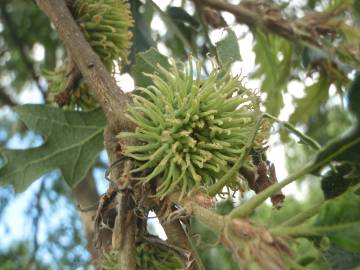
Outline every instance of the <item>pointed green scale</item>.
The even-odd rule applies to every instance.
[[[158,127],[151,126],[146,124],[146,123],[140,121],[129,115],[124,115],[129,119],[139,127],[140,127],[146,130],[157,133],[157,134],[161,132],[159,131],[162,130]]]
[[[168,153],[153,170],[150,174],[144,177],[135,178],[138,180],[143,181],[141,182],[146,183],[148,182],[157,176],[165,170],[168,161],[171,157],[171,153]]]
[[[126,146],[125,151],[127,153],[146,152],[149,151],[156,149],[160,146],[160,145],[159,141],[158,143],[152,143],[141,145],[140,145],[130,146],[132,145]]]

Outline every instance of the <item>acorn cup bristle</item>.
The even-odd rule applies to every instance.
[[[238,76],[232,76],[226,68],[220,69],[215,67],[206,80],[201,80],[201,65],[198,60],[194,71],[191,60],[189,66],[179,63],[175,64],[168,70],[158,65],[157,74],[146,74],[152,79],[152,84],[146,88],[138,88],[137,94],[132,95],[133,104],[128,110],[128,117],[138,126],[134,132],[121,132],[117,138],[130,138],[138,140],[138,145],[124,146],[123,154],[137,161],[133,174],[147,169],[151,173],[137,179],[144,183],[157,179],[157,191],[156,195],[162,198],[172,192],[180,191],[182,195],[195,187],[207,187],[213,184],[231,168],[241,155],[245,152],[246,146],[253,135],[261,115],[259,108],[259,97],[242,85],[242,79]],[[251,148],[262,151],[267,129],[261,128],[258,132]],[[240,185],[240,175],[235,175],[227,186],[233,189]],[[245,166],[254,167],[250,156],[245,158]]]

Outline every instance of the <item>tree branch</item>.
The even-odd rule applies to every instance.
[[[136,270],[136,247],[135,245],[137,229],[136,218],[134,211],[135,207],[132,196],[131,191],[126,188],[131,183],[123,183],[123,174],[125,173],[128,180],[129,178],[130,174],[120,163],[119,166],[115,166],[111,167],[110,177],[113,182],[120,187],[124,187],[124,191],[118,192],[116,196],[116,202],[117,214],[115,221],[112,238],[112,248],[119,252],[118,261],[119,259],[119,269],[123,269]],[[115,164],[121,159],[121,153],[119,150],[119,142],[116,137],[116,134],[108,127],[104,132],[105,147],[109,156],[109,160],[110,164]],[[113,188],[110,185],[109,188]]]
[[[237,22],[245,24],[251,27],[259,27],[282,37],[296,43],[299,43],[307,47],[320,49],[331,56],[336,55],[336,59],[354,66],[355,67],[360,67],[360,60],[356,53],[350,51],[345,48],[337,47],[329,47],[324,41],[323,37],[327,35],[332,35],[336,34],[336,29],[334,23],[340,24],[331,20],[344,11],[343,7],[322,13],[311,13],[301,18],[290,19],[283,15],[282,9],[275,5],[271,5],[265,2],[249,1],[241,1],[239,5],[230,4],[225,1],[213,0],[192,0],[202,5],[206,5],[215,9],[232,13],[236,18]]]
[[[108,72],[98,56],[93,50],[85,38],[70,12],[64,0],[36,0],[37,5],[42,9],[44,13],[48,15],[54,24],[59,34],[60,38],[70,53],[72,58],[81,72],[86,83],[96,95],[98,101],[107,116],[108,124],[113,131],[117,133],[121,130],[130,130],[134,127],[133,123],[126,118],[124,116],[129,100],[127,96],[117,85],[115,80]]]
[[[110,160],[110,164],[114,164],[119,158],[121,154],[120,145],[115,136],[121,131],[134,129],[134,124],[124,117],[129,101],[128,96],[118,87],[114,78],[110,75],[98,56],[93,50],[87,41],[73,18],[65,0],[36,0],[37,5],[48,15],[54,24],[60,37],[70,54],[72,59],[79,69],[86,83],[96,95],[98,101],[106,115],[108,125],[106,129],[104,139],[107,152]],[[136,252],[135,248],[136,218],[133,211],[133,206],[126,203],[130,198],[122,194],[118,194],[118,214],[116,218],[112,245],[119,249],[119,266],[123,269],[134,270],[136,266],[135,256]],[[117,183],[122,172],[117,166],[111,172],[111,180]],[[120,229],[121,235],[117,235],[117,229]]]
[[[276,269],[283,270],[288,269],[286,260],[292,256],[287,243],[284,238],[272,234],[265,228],[257,225],[246,219],[235,219],[228,215],[223,216],[207,209],[206,205],[208,205],[207,195],[202,193],[198,193],[179,201],[174,195],[170,198],[185,210],[189,215],[193,215],[196,219],[205,225],[218,235],[219,239],[224,246],[233,252],[233,256],[240,262],[241,266],[247,269],[248,264],[255,261],[261,269]]]
[[[191,255],[186,260],[185,264],[188,264],[186,269],[193,270],[203,270],[204,267],[198,255],[191,245],[190,240],[182,227],[180,221],[177,219],[169,221],[165,221],[160,219],[161,224],[168,238],[166,241],[173,245],[187,251]],[[155,211],[158,213],[160,211]]]

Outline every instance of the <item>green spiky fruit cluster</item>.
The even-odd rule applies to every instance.
[[[97,104],[96,98],[88,88],[84,81],[82,79],[76,89],[73,89],[71,95],[69,92],[70,102],[67,108],[73,110],[80,108],[87,109],[91,109],[98,105]],[[55,71],[45,71],[44,76],[48,82],[50,91],[47,97],[49,101],[54,101],[58,95],[62,92],[65,87],[66,83],[66,71],[65,67],[61,67]]]
[[[143,269],[150,270],[167,270],[171,269],[178,270],[183,270],[184,268],[180,260],[175,254],[170,251],[162,249],[158,247],[145,243],[140,243],[136,248],[136,269],[143,270]],[[118,254],[115,250],[103,254],[103,258],[100,263],[101,269],[108,270],[119,270]]]
[[[128,1],[124,0],[75,0],[73,13],[81,28],[86,38],[107,67],[109,69],[111,69],[114,60],[120,59],[125,62],[127,62],[127,58],[131,43],[132,33],[128,30],[133,26],[133,22]]]
[[[145,88],[137,88],[138,94],[133,94],[133,104],[128,111],[128,116],[137,126],[135,132],[123,132],[118,135],[119,139],[124,138],[131,138],[139,141],[140,145],[123,146],[123,154],[139,162],[133,172],[149,171],[148,175],[138,179],[145,183],[157,178],[157,196],[163,197],[174,191],[179,191],[183,194],[195,187],[207,187],[213,184],[228,171],[244,152],[251,138],[258,127],[257,123],[261,114],[259,110],[259,98],[244,86],[240,77],[231,75],[228,70],[215,68],[205,81],[201,79],[201,63],[197,62],[196,74],[191,64],[188,68],[183,64],[175,64],[168,70],[158,66],[158,74],[146,75],[151,78],[153,84]],[[254,142],[253,149],[262,149],[266,131],[260,128]],[[241,175],[236,175],[229,183],[229,187],[239,186]],[[245,157],[244,165],[252,166],[250,157]]]
[[[142,244],[137,247],[137,255],[136,259],[137,269],[161,270],[170,270],[168,269],[185,270],[181,262],[177,256],[172,252],[153,245],[146,244]]]
[[[128,53],[132,44],[131,42],[132,34],[129,30],[133,25],[133,21],[128,0],[76,0],[72,9],[73,16],[78,23],[85,37],[94,50],[98,55],[110,73],[115,70],[114,63],[127,63]],[[70,108],[79,107],[88,109],[97,105],[96,100],[90,92],[86,84],[81,80],[77,87],[71,91]],[[45,72],[45,76],[49,82],[51,92],[50,99],[53,100],[55,96],[62,93],[66,84],[68,72],[69,72],[65,66],[63,66],[54,71],[49,71]]]

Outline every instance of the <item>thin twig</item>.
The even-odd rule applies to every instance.
[[[303,133],[297,129],[291,124],[288,122],[279,120],[279,119],[272,115],[268,113],[265,113],[264,116],[282,125],[287,128],[287,129],[298,137],[305,143],[315,150],[319,150],[321,147],[321,145],[315,140],[307,135]]]
[[[264,202],[265,200],[273,194],[281,190],[282,188],[295,181],[302,178],[302,177],[319,169],[333,160],[333,158],[347,150],[360,142],[360,136],[359,138],[346,145],[335,151],[323,159],[319,161],[315,162],[315,161],[310,162],[306,165],[300,170],[290,175],[286,178],[280,182],[269,187],[260,193],[250,199],[238,208],[233,209],[230,215],[233,218],[239,218],[246,217],[252,213],[254,209]]]
[[[317,214],[318,214],[325,201],[321,201],[321,202],[299,213],[288,219],[277,227],[285,227],[298,225],[306,221]]]
[[[274,5],[271,6],[271,9],[267,10],[262,9],[263,2],[249,1],[244,1],[237,5],[218,0],[192,0],[194,1],[221,11],[226,11],[235,15],[237,22],[245,24],[251,27],[259,27],[264,29],[269,32],[273,33],[293,42],[297,43],[310,48],[316,48],[321,50],[336,60],[358,67],[360,66],[360,61],[354,53],[347,51],[344,55],[344,51],[327,46],[326,43],[321,41],[321,36],[329,32],[334,32],[334,27],[327,26],[326,22],[344,10],[344,6],[338,9],[328,13],[320,13],[310,18],[308,17],[290,19],[283,15],[282,9]],[[345,55],[350,53],[352,57]]]

